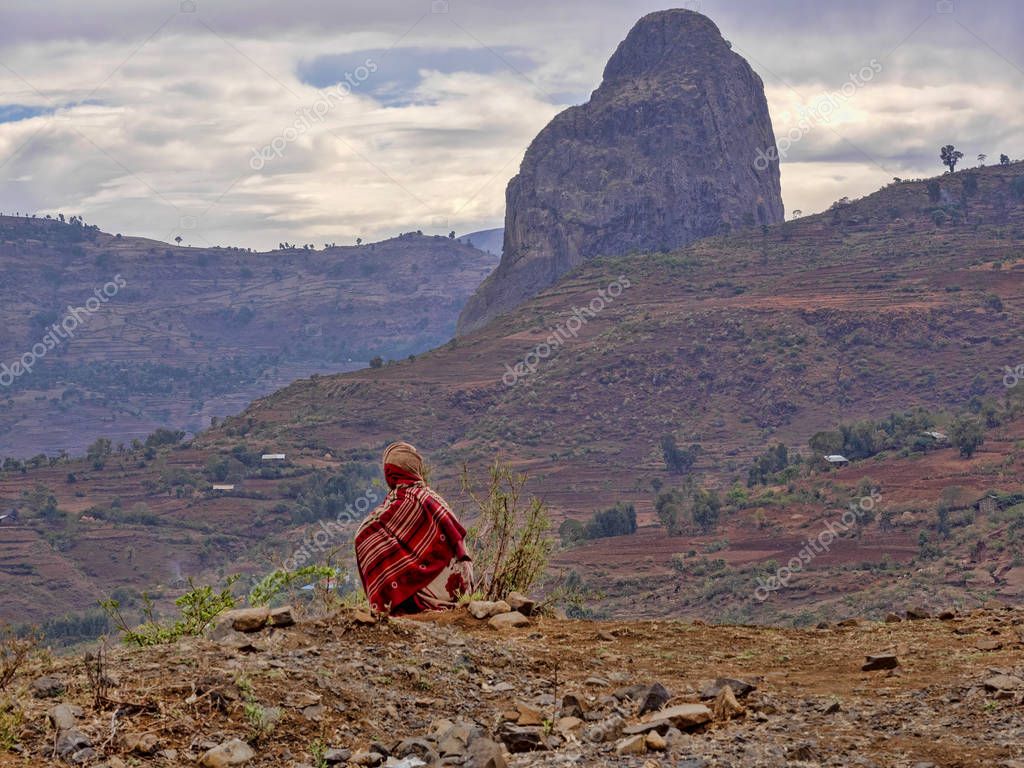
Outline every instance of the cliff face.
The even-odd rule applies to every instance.
[[[597,256],[670,249],[733,227],[780,222],[783,216],[778,163],[755,162],[775,141],[762,83],[744,59],[733,51],[711,19],[692,11],[672,10],[649,14],[636,24],[606,65],[602,83],[586,104],[565,110],[553,119],[529,146],[519,173],[508,185],[503,257],[498,267],[468,302],[459,320],[459,334],[468,333],[541,291],[583,261]]]

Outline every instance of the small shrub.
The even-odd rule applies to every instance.
[[[27,634],[19,635],[11,626],[2,626],[0,630],[0,691],[6,690],[20,670],[29,659],[38,646],[41,638],[35,630],[30,630]]]
[[[239,577],[233,576],[228,579],[227,586],[218,593],[209,585],[198,587],[189,579],[189,591],[176,600],[175,604],[180,610],[180,617],[171,624],[162,624],[156,619],[152,600],[144,593],[144,622],[133,629],[120,611],[120,602],[112,598],[99,603],[121,633],[124,642],[142,647],[174,642],[184,636],[199,636],[209,628],[219,614],[236,606],[236,599],[232,593],[232,587]]]
[[[477,583],[473,585],[473,591],[481,591],[488,600],[502,599],[512,591],[528,592],[544,572],[554,543],[547,533],[552,525],[545,505],[535,497],[530,499],[525,509],[521,508],[521,494],[527,476],[515,474],[508,465],[495,461],[490,468],[488,484],[482,493],[474,493],[467,467],[462,472],[462,487],[478,509],[475,524],[468,530],[468,540],[474,553]]]

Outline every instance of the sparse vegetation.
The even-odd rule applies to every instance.
[[[171,623],[161,623],[156,616],[154,603],[147,595],[143,595],[143,623],[133,628],[122,612],[120,600],[113,598],[101,601],[100,605],[120,632],[125,643],[142,647],[173,642],[184,636],[198,636],[212,625],[218,615],[236,606],[237,602],[232,592],[232,588],[238,577],[230,577],[225,588],[216,593],[210,585],[197,586],[189,579],[189,590],[174,601],[181,615]]]
[[[508,465],[496,461],[490,466],[487,484],[482,491],[474,491],[467,467],[462,470],[462,488],[475,505],[477,512],[468,531],[467,539],[474,557],[476,583],[473,592],[478,590],[489,600],[501,599],[514,591],[528,592],[544,573],[554,543],[549,534],[552,522],[544,505],[537,497],[530,498],[525,507],[521,506],[522,490],[526,480],[525,475],[516,474]]]

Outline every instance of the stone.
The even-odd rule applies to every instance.
[[[463,765],[467,768],[508,768],[500,745],[488,738],[478,738],[471,741],[468,747],[466,760]]]
[[[309,691],[303,690],[290,692],[285,695],[284,706],[297,709],[302,709],[319,704],[322,700],[322,695]]]
[[[942,621],[950,621],[956,619],[956,614],[951,610],[946,610],[939,613],[937,618]]]
[[[922,607],[918,606],[913,606],[906,609],[905,615],[907,620],[923,620],[932,618],[931,613]]]
[[[74,753],[69,759],[72,764],[83,765],[90,763],[96,758],[96,753],[94,749],[90,747],[86,747]]]
[[[738,679],[726,677],[719,677],[711,681],[706,681],[701,684],[700,691],[700,698],[704,700],[716,699],[724,687],[730,687],[737,698],[743,698],[756,689],[754,684]]]
[[[371,626],[376,624],[377,620],[373,614],[369,611],[364,609],[358,609],[353,612],[353,619],[356,624],[367,626]]]
[[[893,653],[887,652],[873,655],[867,655],[865,663],[861,666],[862,671],[873,671],[895,669],[900,665],[897,656]]]
[[[518,592],[511,592],[506,599],[508,604],[512,610],[517,611],[526,616],[532,616],[537,606],[536,601]]]
[[[744,715],[745,711],[744,707],[740,705],[731,687],[724,685],[711,707],[715,721],[726,721]]]
[[[58,704],[49,710],[48,715],[49,718],[58,732],[70,729],[74,727],[78,718],[82,716],[83,712],[82,708],[75,705],[65,704]]]
[[[232,739],[208,750],[200,759],[199,764],[205,768],[228,768],[232,766],[243,765],[253,759],[256,755],[255,751],[246,743],[238,739]]]
[[[616,754],[621,755],[629,755],[642,754],[646,752],[646,741],[643,735],[628,736],[616,743],[615,750]]]
[[[555,730],[564,735],[567,735],[575,732],[583,726],[584,722],[582,719],[572,716],[566,716],[558,719],[555,724]]]
[[[711,710],[703,704],[689,703],[677,705],[648,714],[643,719],[648,722],[666,721],[677,728],[684,731],[697,728],[712,720],[713,714]]]
[[[646,734],[645,739],[645,743],[648,750],[655,751],[665,751],[668,747],[668,743],[664,736],[656,731],[651,731]]]
[[[595,743],[613,742],[620,738],[624,733],[625,727],[625,722],[621,716],[614,715],[590,726],[584,731],[584,738],[588,741]]]
[[[543,724],[544,720],[543,713],[537,708],[523,702],[518,702],[516,706],[518,716],[516,721],[518,725],[529,726],[539,726]]]
[[[637,714],[641,716],[649,712],[661,709],[671,698],[671,693],[661,684],[656,682],[646,691]]]
[[[62,731],[58,734],[55,746],[56,753],[60,756],[67,758],[83,750],[92,746],[90,738],[86,734],[75,728],[70,728]]]
[[[885,619],[885,623],[898,623],[903,621],[903,619],[900,615],[891,612],[886,614]]]
[[[385,759],[383,755],[374,751],[363,751],[353,754],[349,761],[349,765],[362,766],[366,766],[369,768],[374,768],[382,764]]]
[[[347,749],[341,749],[333,748],[325,751],[323,756],[325,762],[329,765],[334,765],[347,763],[352,756],[351,750]]]
[[[667,720],[662,720],[656,719],[647,722],[643,722],[630,725],[624,728],[623,735],[629,735],[646,734],[654,732],[665,734],[672,728],[671,723]]]
[[[502,630],[525,627],[530,626],[530,620],[522,614],[516,611],[513,611],[492,616],[488,621],[489,626],[495,629]]]
[[[503,254],[499,265],[464,306],[456,332],[463,336],[538,294],[570,270],[597,256],[615,256],[637,251],[671,251],[692,241],[742,227],[778,223],[784,220],[778,157],[773,158],[775,139],[761,79],[723,37],[711,19],[692,11],[680,9],[650,13],[638,21],[605,65],[602,82],[587,103],[562,111],[541,131],[528,148],[519,171],[507,186]]]
[[[270,611],[268,618],[269,625],[276,628],[283,628],[292,626],[296,623],[292,606],[281,606]]]
[[[535,727],[524,727],[507,723],[499,729],[499,736],[509,752],[514,754],[547,749],[541,728]]]
[[[568,716],[583,719],[586,709],[582,700],[577,694],[569,693],[563,696],[561,707],[562,716]]]
[[[987,652],[1001,650],[1003,647],[1003,642],[995,638],[982,638],[975,641],[974,646],[979,650]]]
[[[127,750],[138,755],[147,756],[155,754],[159,749],[159,742],[157,736],[151,733],[143,734],[126,734],[124,737],[124,745]]]
[[[32,681],[30,688],[33,695],[37,698],[53,698],[63,695],[66,689],[64,682],[58,678],[50,676],[41,676]]]
[[[983,684],[986,689],[992,691],[1011,691],[1024,689],[1024,680],[1014,675],[1001,674],[997,674],[986,679]]]
[[[595,676],[590,676],[584,682],[585,686],[599,688],[605,688],[610,685],[609,681],[603,678]]]
[[[410,758],[416,758],[426,765],[437,765],[440,761],[440,755],[426,740],[417,738],[409,738],[402,741],[394,748],[391,757],[400,760],[407,760],[411,762]],[[450,754],[462,754],[461,747],[459,751]],[[380,751],[376,747],[374,751]]]
[[[220,624],[229,624],[235,631],[247,633],[259,631],[265,627],[269,619],[270,611],[264,607],[258,608],[246,608],[230,610],[222,614],[218,622]]]
[[[514,609],[505,601],[471,601],[467,607],[471,615],[480,620],[486,619],[498,615],[508,613]]]

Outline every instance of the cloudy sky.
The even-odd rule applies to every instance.
[[[859,197],[893,178],[938,174],[939,144],[954,142],[974,165],[976,155],[1024,157],[1024,5],[1016,0],[697,0],[667,4],[626,0],[382,0],[4,0],[0,30],[0,212],[77,213],[108,231],[193,243],[273,248],[282,240],[302,244],[378,239],[411,229],[461,233],[502,225],[505,187],[533,136],[564,107],[583,102],[598,84],[605,61],[636,20],[651,10],[685,6],[709,15],[764,81],[776,131],[783,145],[783,194],[787,210],[819,211],[841,196]]]

